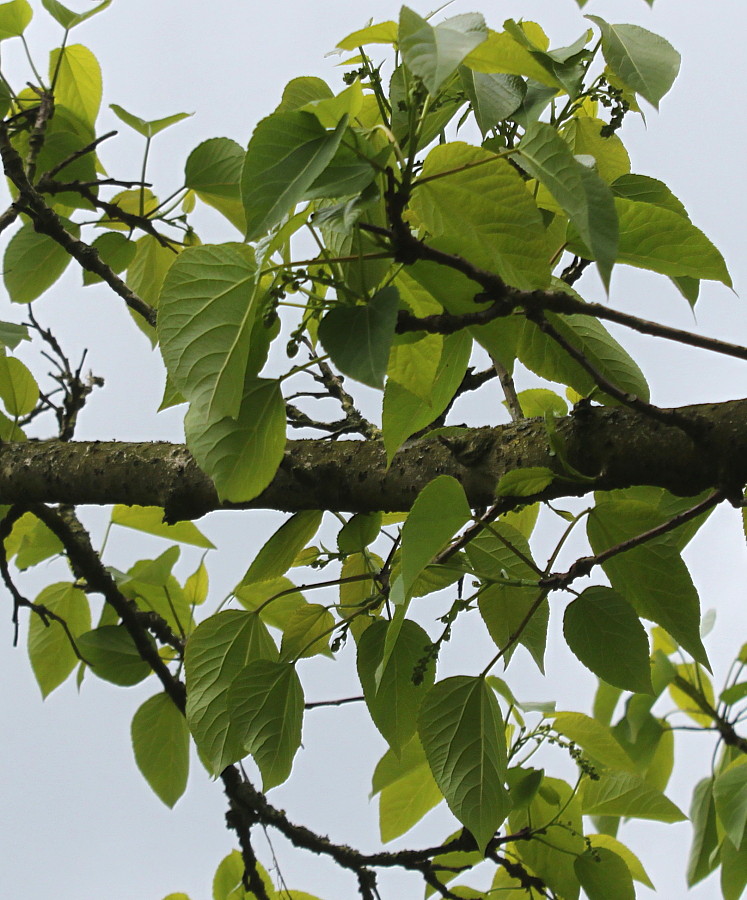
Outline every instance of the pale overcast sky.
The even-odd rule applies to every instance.
[[[126,690],[87,676],[80,697],[70,681],[42,703],[23,648],[12,649],[11,604],[7,596],[0,609],[0,718],[5,724],[0,749],[0,896],[65,900],[159,900],[172,891],[184,891],[194,900],[209,900],[213,869],[235,843],[224,827],[225,799],[196,763],[186,796],[169,812],[152,793],[136,769],[128,740],[131,714],[155,689],[154,681]],[[159,136],[154,144],[150,174],[163,196],[181,185],[186,154],[204,138],[224,135],[246,144],[254,124],[276,106],[286,82],[297,75],[319,75],[341,87],[334,59],[323,58],[340,37],[374,19],[397,18],[398,3],[280,0],[265,5],[242,0],[116,0],[108,11],[77,28],[72,37],[95,52],[104,71],[104,107],[113,102],[148,120],[186,110],[196,115]],[[747,73],[743,42],[747,13],[739,0],[656,0],[653,11],[641,0],[590,0],[584,11],[617,22],[634,22],[666,36],[683,54],[683,71],[659,113],[647,110],[648,130],[633,122],[623,134],[637,172],[662,178],[684,202],[693,219],[726,255],[738,294],[744,292],[745,105],[740,95]],[[77,438],[181,440],[181,410],[155,416],[162,389],[162,367],[117,299],[98,289],[81,290],[79,273],[72,265],[54,296],[36,305],[37,316],[54,330],[73,357],[88,347],[88,365],[108,381],[83,414]],[[359,709],[310,712],[293,778],[270,797],[294,820],[306,822],[337,840],[373,850],[378,838],[377,809],[366,801],[373,765],[386,748]],[[704,608],[718,607],[719,620],[707,643],[719,676],[744,639],[744,549],[732,511],[721,511],[694,543],[690,557]],[[747,395],[747,378],[739,364],[624,334],[625,345],[638,355],[660,405],[725,399]],[[216,603],[238,579],[279,515],[262,513],[252,515],[214,514],[200,525],[227,550],[208,559]],[[690,825],[635,824],[620,832],[642,858],[663,899],[683,896]],[[481,11],[496,29],[506,17],[537,19],[556,46],[572,42],[586,26],[574,0],[506,0],[479,4],[457,0],[448,13]],[[687,328],[695,327],[688,306],[663,279],[629,270],[614,272],[612,302],[624,309]],[[570,708],[589,711],[589,684],[565,650],[550,647],[547,684],[517,657],[514,689],[522,699],[549,699],[560,687]],[[356,898],[355,880],[300,852],[289,854],[276,838],[283,874],[289,885],[328,900]],[[747,340],[743,300],[722,286],[706,286],[697,308],[697,327],[730,340]],[[693,784],[708,773],[711,743],[703,735],[687,735],[679,742],[686,747],[668,793],[686,812]],[[106,111],[101,128],[118,127],[121,135],[104,146],[100,155],[112,176],[137,179],[142,142]],[[336,681],[352,658],[308,661],[309,699],[340,696]],[[106,560],[124,569],[136,559],[161,552],[167,545],[113,534]],[[456,827],[450,813],[440,808],[403,839],[403,847],[434,842]],[[27,35],[42,67],[58,33],[38,1],[31,0],[37,16]],[[421,897],[419,881],[381,879],[384,897]],[[27,78],[19,53],[5,43],[1,70],[15,84]],[[235,240],[235,233],[212,215],[204,216],[203,241]],[[25,590],[66,575],[58,562],[22,582]],[[465,644],[450,646],[441,674],[454,672]],[[0,289],[0,319],[22,319]],[[719,895],[712,879],[689,895],[703,900]],[[199,556],[184,550],[179,574],[191,572]],[[588,299],[602,299],[593,283],[579,285]],[[269,863],[264,839],[257,837],[257,852]],[[411,0],[421,15],[431,10],[430,3]],[[105,517],[93,510],[86,521],[101,523]],[[581,681],[585,695],[573,699]]]

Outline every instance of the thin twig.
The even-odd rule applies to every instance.
[[[553,590],[564,589],[577,578],[588,576],[593,568],[604,563],[613,557],[639,546],[665,534],[706,512],[727,498],[723,491],[717,490],[712,493],[704,500],[687,510],[674,516],[665,522],[657,526],[609,548],[596,556],[579,558],[565,573],[549,574],[540,580],[539,585]]]

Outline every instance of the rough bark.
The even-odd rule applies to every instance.
[[[633,410],[619,407],[580,408],[556,423],[569,464],[593,480],[580,482],[569,479],[551,446],[542,419],[529,419],[496,427],[465,430],[464,441],[422,440],[401,449],[387,470],[384,447],[376,441],[289,440],[282,465],[268,488],[258,497],[244,504],[221,503],[210,479],[202,473],[184,446],[162,443],[32,441],[0,444],[0,503],[138,504],[165,507],[168,520],[195,518],[220,508],[269,508],[290,511],[312,508],[343,511],[408,510],[423,485],[442,473],[460,480],[473,507],[485,507],[493,501],[496,482],[507,472],[520,467],[546,466],[560,475],[539,497],[549,499],[642,484],[664,487],[679,495],[692,496],[710,487],[726,489],[734,495],[747,481],[747,399],[727,402],[679,408],[680,415],[694,424],[691,430],[665,425]],[[527,499],[505,498],[503,502],[508,509]]]

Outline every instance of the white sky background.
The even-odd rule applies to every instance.
[[[12,649],[11,604],[6,596],[0,610],[0,863],[0,896],[73,900],[159,900],[171,891],[185,891],[194,900],[208,900],[214,867],[235,844],[223,825],[226,798],[195,763],[187,793],[171,812],[153,795],[134,765],[129,739],[131,713],[157,689],[154,680],[127,690],[87,676],[80,697],[69,681],[42,704],[23,647]],[[398,3],[380,0],[355,5],[346,0],[279,0],[262,6],[241,0],[184,3],[179,0],[116,0],[111,8],[73,31],[72,42],[82,42],[97,55],[104,72],[104,107],[113,101],[147,120],[186,110],[197,114],[155,138],[149,175],[162,198],[181,185],[186,154],[207,137],[227,136],[245,144],[256,122],[274,108],[288,79],[316,73],[340,89],[339,70],[323,54],[369,18],[397,18]],[[663,178],[727,258],[738,294],[745,291],[743,239],[745,112],[741,91],[747,72],[743,43],[747,14],[739,0],[657,0],[653,11],[641,0],[590,0],[585,10],[614,22],[634,22],[666,36],[683,54],[683,71],[659,113],[648,111],[648,131],[632,120],[623,133],[636,172]],[[35,305],[36,316],[57,335],[73,360],[88,347],[87,367],[108,379],[81,416],[78,439],[181,440],[181,410],[155,415],[164,382],[160,361],[132,323],[121,301],[102,288],[80,288],[80,273],[73,264],[53,294]],[[292,820],[309,824],[336,840],[373,851],[378,838],[377,808],[366,800],[372,769],[386,746],[359,709],[309,711],[292,781],[269,796]],[[719,680],[744,639],[744,548],[734,510],[722,510],[694,541],[689,557],[704,608],[717,607],[720,615],[707,643]],[[622,337],[652,382],[654,402],[663,405],[726,399],[747,395],[745,371],[739,363],[625,332]],[[747,341],[744,302],[723,287],[705,285],[694,321],[687,304],[663,278],[620,267],[613,276],[612,302],[625,310],[735,341]],[[199,523],[223,550],[208,557],[212,603],[225,596],[281,517],[272,513],[222,514]],[[559,706],[588,712],[591,682],[560,644],[557,614],[551,626],[547,682],[518,655],[507,675],[520,700],[563,696]],[[632,823],[619,836],[637,850],[664,899],[682,896],[691,826]],[[573,0],[511,0],[479,3],[457,0],[447,14],[480,10],[495,28],[507,17],[537,19],[557,46],[572,42],[586,26]],[[337,900],[357,897],[354,878],[300,851],[288,853],[279,837],[274,840],[288,886]],[[712,742],[694,733],[678,739],[678,762],[668,794],[687,812],[692,786],[708,773]],[[117,127],[121,135],[102,146],[101,157],[112,176],[136,179],[143,143],[106,110],[99,131]],[[353,656],[342,662],[310,660],[302,673],[309,700],[345,695],[335,682]],[[121,530],[110,539],[106,560],[121,569],[167,546]],[[436,842],[456,827],[452,816],[441,807],[392,848]],[[34,0],[36,19],[27,33],[39,67],[59,40],[57,27]],[[468,655],[489,659],[486,638],[449,645],[439,677],[453,673]],[[422,897],[421,880],[381,878],[383,897]],[[236,232],[209,212],[198,229],[203,241],[236,240]],[[67,574],[58,562],[20,581],[27,594]],[[27,76],[15,48],[3,45],[2,70],[15,86]],[[0,291],[0,318],[21,321],[24,313]],[[689,895],[702,900],[720,895],[713,878]],[[200,555],[184,549],[178,575],[192,572]],[[578,286],[588,300],[604,299],[589,275]],[[483,401],[478,408],[460,407],[463,418],[484,423]],[[258,853],[269,864],[264,838],[256,836]],[[85,521],[101,524],[106,517],[92,510]],[[425,15],[431,4],[412,0],[411,5]],[[536,386],[537,380],[526,376],[518,388]]]

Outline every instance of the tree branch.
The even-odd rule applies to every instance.
[[[0,503],[126,504],[164,507],[168,521],[199,517],[215,509],[266,508],[288,511],[315,509],[357,512],[408,510],[423,487],[440,474],[450,475],[461,483],[473,508],[489,508],[495,501],[495,487],[500,477],[517,468],[548,467],[562,476],[534,497],[499,497],[494,515],[531,502],[645,484],[662,487],[682,496],[694,496],[709,488],[726,490],[731,500],[747,481],[747,399],[679,408],[678,416],[703,424],[702,436],[696,442],[678,427],[665,425],[642,413],[620,407],[578,407],[571,415],[557,420],[557,431],[571,466],[590,478],[582,483],[573,482],[560,469],[541,419],[528,419],[491,428],[465,429],[462,444],[481,448],[479,453],[454,453],[436,438],[414,441],[401,449],[387,469],[385,449],[380,441],[288,440],[282,463],[269,487],[258,497],[243,503],[220,502],[212,482],[198,467],[185,446],[161,443],[27,441],[0,444]]]

